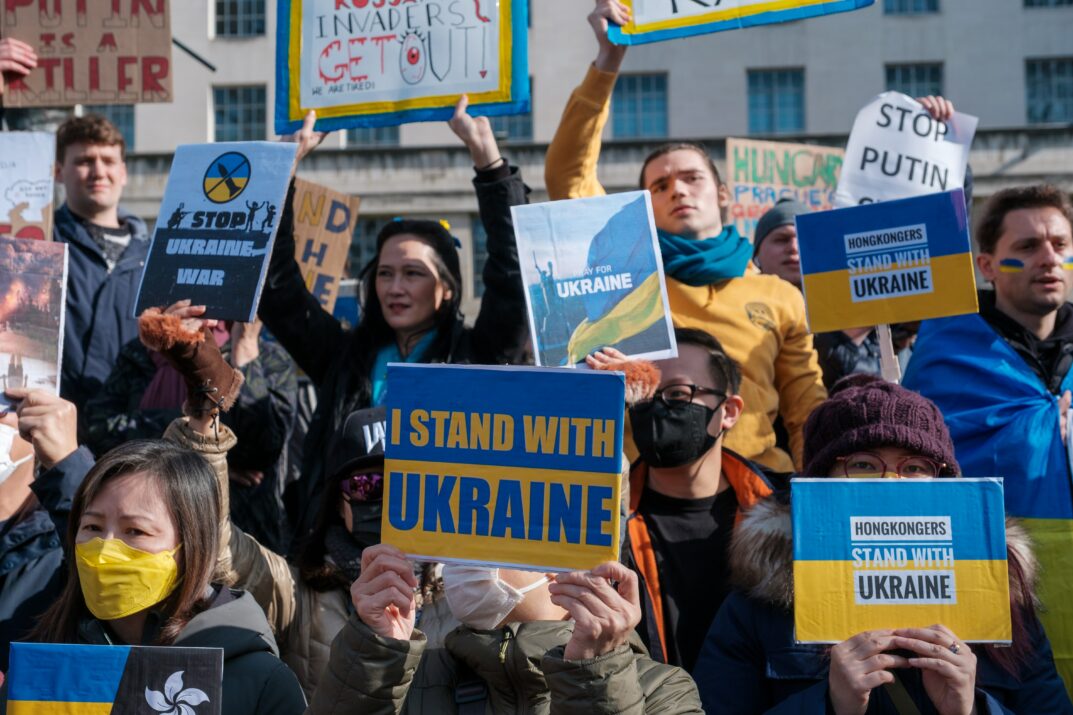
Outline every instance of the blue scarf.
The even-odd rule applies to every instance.
[[[739,234],[733,225],[728,225],[715,237],[704,239],[690,239],[660,230],[658,236],[663,263],[666,275],[690,286],[701,286],[743,276],[753,255],[753,248],[750,242]]]
[[[392,342],[379,351],[373,366],[371,375],[372,391],[372,406],[381,406],[386,398],[387,364],[393,362],[417,363],[422,361],[436,334],[436,330],[429,330],[418,342],[405,358],[401,354],[396,342]]]

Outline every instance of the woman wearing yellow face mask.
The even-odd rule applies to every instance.
[[[216,476],[201,456],[166,441],[130,441],[104,455],[85,477],[72,503],[67,536],[67,583],[60,598],[43,617],[32,640],[52,642],[216,647],[224,649],[223,712],[238,715],[302,713],[306,703],[295,675],[278,658],[276,645],[262,610],[248,593],[233,590],[217,581],[220,507]]]
[[[794,643],[791,524],[788,494],[775,494],[749,511],[736,530],[730,552],[731,572],[737,589],[724,602],[708,634],[693,672],[707,714],[830,713],[837,715],[979,715],[1005,713],[1073,714],[1073,707],[1056,672],[1050,646],[1035,613],[1034,581],[1036,566],[1027,537],[1018,526],[1008,525],[1007,538],[1013,636],[1012,647],[969,646],[943,625],[862,633],[832,647]],[[811,414],[804,430],[804,476],[910,478],[959,476],[959,469],[948,430],[937,407],[918,394],[867,375],[853,375],[835,384],[829,398]]]

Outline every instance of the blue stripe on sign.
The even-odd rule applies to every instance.
[[[956,189],[948,192],[799,215],[796,219],[802,274],[806,275],[847,270],[847,255],[844,237],[848,235],[925,224],[928,241],[927,249],[931,257],[971,253],[963,190]],[[900,249],[891,248],[887,253]]]
[[[26,643],[12,643],[6,683],[9,701],[70,702],[114,702],[130,651],[130,646],[108,646]]]
[[[1005,529],[1002,479],[873,479],[849,480],[828,478],[824,479],[794,479],[791,485],[795,560],[842,561],[851,559],[852,537],[850,527],[850,517],[949,517],[953,541],[946,544],[953,547],[955,560],[1006,560]],[[901,538],[880,539],[871,536],[859,538],[861,544],[878,547],[880,540],[891,546],[923,545],[934,546],[935,538],[918,541]]]

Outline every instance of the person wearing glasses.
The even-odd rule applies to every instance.
[[[751,508],[735,531],[728,556],[735,589],[725,600],[706,638],[693,674],[707,715],[778,713],[977,715],[1004,713],[1073,713],[1073,709],[1054,664],[1051,648],[1037,617],[1035,583],[1037,567],[1027,535],[1015,523],[1006,523],[1013,638],[1011,646],[968,645],[944,625],[905,624],[901,628],[863,632],[833,646],[798,644],[794,640],[791,513],[788,492],[782,491]],[[805,425],[805,475],[859,478],[953,478],[961,475],[951,439],[938,407],[919,394],[868,375],[852,375],[836,383],[829,399],[815,410]]]
[[[729,587],[726,560],[731,531],[740,510],[773,493],[772,476],[741,456],[723,448],[724,437],[741,415],[745,404],[738,393],[741,379],[739,370],[715,337],[696,329],[676,328],[678,358],[654,362],[660,373],[658,389],[629,407],[630,424],[640,457],[631,467],[626,539],[622,560],[639,575],[642,615],[638,630],[653,658],[691,671],[706,633]],[[610,349],[589,358],[592,367],[608,367],[624,356]]]

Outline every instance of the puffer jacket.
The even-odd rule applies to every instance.
[[[789,502],[781,494],[764,500],[747,513],[735,532],[731,548],[731,573],[739,589],[726,598],[709,632],[693,674],[708,715],[784,715],[828,712],[828,646],[794,643],[792,563],[792,528]],[[993,660],[986,647],[973,647],[978,659],[976,678],[976,705],[979,715],[1044,713],[1058,715],[1073,713],[1073,708],[1054,665],[1050,645],[1032,611],[1034,604],[1020,602],[1021,584],[1014,580],[1019,573],[1034,583],[1036,565],[1028,538],[1020,526],[1007,522],[1008,559],[1019,567],[1010,569],[1012,607],[1027,613],[1025,638],[1030,642],[1027,659],[1016,677]],[[925,693],[918,670],[902,669],[895,671],[922,715],[933,715],[937,712]],[[895,715],[899,712],[884,688],[876,688],[870,695],[868,715]]]
[[[542,621],[507,624],[495,630],[480,631],[461,626],[448,635],[443,648],[429,648],[425,634],[416,629],[408,641],[380,637],[354,615],[332,645],[331,660],[310,706],[309,715],[399,715],[449,715],[485,703],[479,712],[573,715],[702,713],[694,682],[681,668],[659,664],[648,657],[638,638],[606,655],[583,661],[564,661],[562,652],[574,626],[570,621]]]

